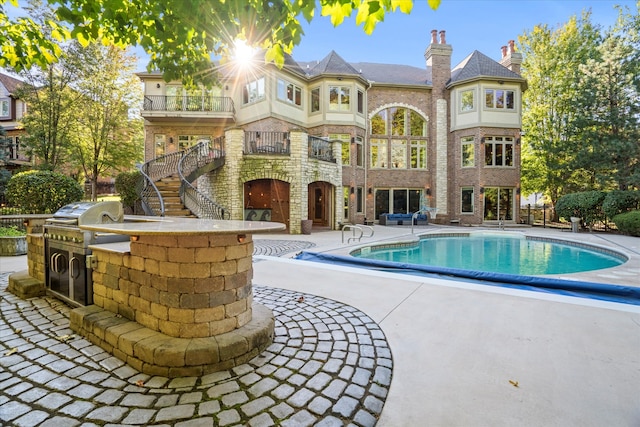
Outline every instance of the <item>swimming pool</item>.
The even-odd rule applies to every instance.
[[[491,233],[458,233],[454,234],[422,236],[418,242],[393,244],[361,248],[351,253],[352,256],[375,260],[458,269],[521,275],[534,275],[563,274],[589,271],[613,267],[623,264],[627,258],[615,252],[577,243],[552,239],[527,237],[521,234]]]
[[[493,257],[499,266],[504,266],[522,258],[524,252],[529,251],[536,254],[530,265],[547,264],[550,259],[561,260],[556,265],[566,272],[570,269],[576,270],[574,264],[580,265],[580,271],[591,271],[596,268],[605,268],[625,263],[629,259],[625,254],[603,247],[578,242],[512,233],[472,232],[474,233],[432,233],[400,241],[375,244],[358,248],[350,252],[348,256],[328,253],[300,252],[295,258],[301,260],[396,273],[465,281],[481,284],[609,301],[636,305],[640,305],[640,287],[592,282],[558,277],[565,273],[556,273],[538,274],[511,273],[479,269],[479,258]],[[481,247],[474,252],[458,250],[466,255],[461,258],[471,259],[471,265],[464,268],[457,268],[416,264],[407,260],[393,261],[367,258],[363,256],[382,256],[386,253],[401,250],[417,250],[420,241],[445,237],[459,239],[456,243],[464,247],[473,243],[476,237],[481,241],[493,234],[502,237],[518,237],[519,246],[511,245],[511,250],[497,249],[498,246],[507,246],[504,240],[502,245],[496,244],[494,248]],[[591,265],[593,253],[604,258],[605,264]],[[533,250],[528,249],[529,244],[535,242],[551,243]],[[567,247],[578,249],[573,254],[576,258],[569,260],[566,256]],[[437,254],[440,259],[453,258],[443,250]],[[501,255],[488,255],[496,250]],[[584,257],[589,257],[590,261],[584,261]],[[435,249],[430,252],[440,251]]]

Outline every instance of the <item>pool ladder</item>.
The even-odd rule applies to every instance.
[[[347,238],[347,243],[354,241],[360,241],[364,237],[371,237],[374,235],[374,231],[373,227],[365,225],[358,225],[346,224],[342,226],[342,243],[346,242],[345,241],[345,231],[350,230],[352,231],[352,237]],[[371,232],[365,236],[364,231]]]

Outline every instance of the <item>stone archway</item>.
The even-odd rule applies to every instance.
[[[289,229],[290,217],[290,183],[274,179],[257,179],[244,183],[244,204],[243,219],[253,221],[268,221],[284,223]]]

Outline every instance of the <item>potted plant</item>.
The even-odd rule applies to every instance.
[[[27,249],[26,232],[14,227],[0,227],[0,256],[10,256],[23,255],[27,254]]]

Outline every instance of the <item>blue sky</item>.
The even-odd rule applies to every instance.
[[[546,24],[551,27],[556,27],[566,22],[574,15],[581,16],[582,10],[591,9],[593,23],[608,27],[614,24],[618,15],[614,5],[628,6],[633,14],[637,12],[636,1],[596,0],[587,1],[571,0],[495,0],[491,1],[473,0],[442,0],[440,7],[435,11],[429,8],[426,0],[414,0],[414,8],[410,15],[397,12],[389,15],[376,28],[371,36],[366,35],[361,27],[356,26],[354,16],[335,29],[328,17],[316,16],[311,24],[305,25],[305,34],[300,45],[293,50],[293,58],[299,61],[322,60],[333,49],[348,62],[368,62],[411,65],[418,67],[425,67],[424,52],[430,41],[431,29],[445,30],[447,43],[453,46],[452,66],[456,65],[469,54],[477,50],[496,60],[500,59],[502,46],[512,39],[517,41],[518,35],[530,30],[537,24]]]

